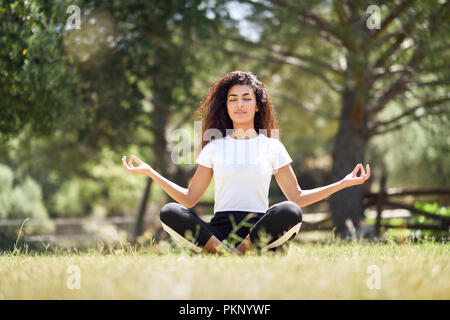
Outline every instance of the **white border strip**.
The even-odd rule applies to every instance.
[[[275,241],[271,243],[262,249],[263,250],[267,250],[281,245],[290,239],[294,233],[298,234],[302,224],[302,222],[300,222],[285,233],[285,234]]]
[[[176,242],[182,246],[185,246],[193,250],[198,253],[199,253],[203,250],[200,247],[189,241],[174,230],[172,229],[161,221],[162,226],[164,230],[170,234],[170,236],[176,240]]]

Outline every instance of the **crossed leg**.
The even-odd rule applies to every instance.
[[[302,222],[302,210],[295,202],[289,201],[284,201],[272,205],[258,222],[251,228],[249,233],[243,241],[237,246],[236,250],[243,254],[248,250],[252,250],[256,248],[265,250],[274,248],[279,246],[291,239],[294,239],[299,232]]]
[[[225,251],[234,254],[244,254],[247,250],[256,249],[270,249],[281,245],[287,241],[294,238],[299,232],[302,222],[302,210],[295,202],[289,201],[284,201],[279,203],[272,205],[256,224],[251,228],[249,233],[243,241],[233,250],[222,243],[214,234],[208,225],[192,210],[175,202],[168,203],[161,209],[160,218],[163,228],[167,232],[179,243],[192,249],[197,252],[206,252],[219,254],[223,254]],[[186,238],[187,234],[191,241]]]
[[[231,249],[222,243],[214,234],[208,225],[192,210],[175,202],[170,202],[162,207],[160,214],[160,219],[164,230],[170,234],[174,240],[182,245],[190,248],[196,252],[201,253],[207,253],[222,254],[226,252],[234,254],[239,254],[239,252]]]

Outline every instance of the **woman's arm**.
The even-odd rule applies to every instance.
[[[316,188],[309,190],[301,190],[296,177],[290,164],[279,169],[275,177],[280,188],[288,200],[295,202],[301,207],[304,207],[328,197],[336,192],[348,187],[364,183],[370,176],[370,169],[369,165],[366,165],[367,174],[364,170],[362,164],[358,164],[353,171],[341,180],[335,183],[322,187]],[[361,174],[358,178],[357,174],[361,169]]]
[[[123,167],[132,174],[143,174],[148,176],[152,179],[170,196],[176,201],[188,208],[192,208],[200,199],[209,185],[213,174],[212,169],[199,165],[198,166],[190,183],[188,188],[184,188],[163,177],[150,166],[136,157],[137,156],[132,156],[127,164],[125,155],[122,159]],[[138,167],[133,167],[133,159],[138,163]]]

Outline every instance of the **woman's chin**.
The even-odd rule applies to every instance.
[[[232,118],[233,122],[241,124],[252,122],[253,122],[253,119],[241,118],[236,118],[238,119],[233,119]]]

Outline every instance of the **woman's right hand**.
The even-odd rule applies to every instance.
[[[147,175],[151,172],[151,168],[149,165],[142,161],[137,157],[133,155],[132,155],[129,160],[127,165],[126,156],[123,156],[122,159],[123,167],[132,174],[142,174]],[[133,166],[133,160],[139,165],[136,167]]]

